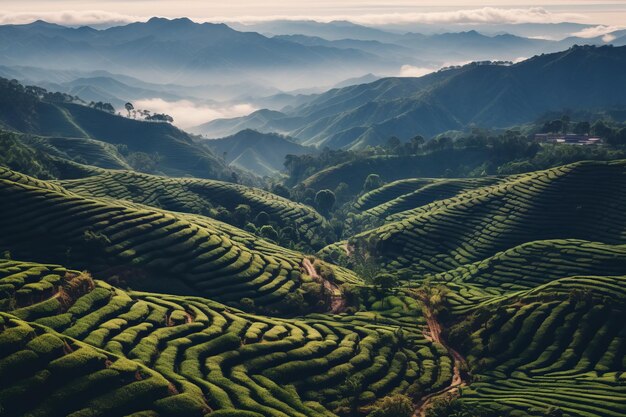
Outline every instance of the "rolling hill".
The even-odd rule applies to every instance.
[[[203,295],[237,304],[247,298],[252,299],[258,308],[279,312],[294,307],[284,302],[291,292],[307,293],[316,287],[315,280],[304,273],[304,255],[278,246],[237,228],[201,215],[172,212],[119,199],[83,196],[67,190],[59,185],[39,180],[8,170],[2,170],[2,187],[3,211],[1,247],[17,255],[48,262],[52,259],[68,258],[75,265],[133,281],[133,287],[177,293]],[[348,272],[338,268],[332,275],[339,282],[349,282],[356,279]],[[42,222],[37,226],[15,221],[19,216],[36,217]],[[145,280],[146,271],[151,271],[155,275]],[[101,187],[97,178],[91,188]],[[34,245],[33,233],[40,235]],[[308,219],[304,218],[301,222],[304,229]],[[82,188],[90,188],[83,181]],[[117,184],[118,191],[124,185]],[[142,198],[136,191],[136,198]]]
[[[275,134],[266,134],[247,129],[227,138],[201,141],[217,155],[223,155],[226,162],[230,165],[253,173],[260,176],[270,176],[284,170],[284,163],[286,155],[299,155],[312,153],[316,150],[298,144],[290,138]]]
[[[127,171],[92,168],[73,180],[42,181],[7,169],[0,170],[0,196],[3,200],[0,234],[0,322],[0,374],[13,377],[0,379],[0,403],[9,417],[27,414],[196,416],[345,416],[352,408],[365,415],[378,409],[381,398],[408,405],[416,415],[429,415],[443,399],[483,415],[543,417],[556,412],[575,417],[619,417],[626,409],[624,384],[626,245],[623,209],[625,161],[579,163],[521,175],[472,179],[404,178],[363,195],[356,201],[355,210],[385,220],[385,225],[350,238],[347,252],[370,248],[384,270],[403,278],[403,286],[385,293],[351,271],[282,247],[199,213],[211,204],[249,204],[254,212],[265,211],[289,225],[318,234],[321,218],[314,210],[260,190],[212,180],[160,177]],[[68,395],[80,395],[80,401],[67,401]],[[40,395],[26,401],[33,389]],[[345,253],[343,241],[334,246]]]
[[[421,277],[452,270],[463,265],[482,261],[504,251],[533,242],[558,239],[576,239],[615,245],[626,243],[626,220],[619,208],[626,196],[622,177],[626,166],[624,161],[602,162],[589,162],[576,163],[552,169],[508,177],[483,186],[457,187],[448,198],[429,202],[429,199],[414,198],[417,192],[408,190],[406,202],[392,194],[381,200],[379,206],[367,208],[369,212],[385,216],[386,223],[381,227],[356,236],[349,243],[359,246],[371,238],[376,242],[376,255],[387,268],[407,270]],[[398,206],[401,211],[389,210],[399,201],[405,203]],[[421,184],[417,189],[425,191],[433,186]]]

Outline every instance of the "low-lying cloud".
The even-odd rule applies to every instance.
[[[429,24],[507,24],[530,23],[556,23],[568,21],[577,21],[584,20],[585,16],[574,13],[557,13],[551,12],[542,7],[512,8],[483,7],[483,8],[436,12],[401,12],[374,14],[363,14],[323,16],[295,16],[291,15],[227,17],[211,19],[211,21],[232,21],[244,23],[253,23],[276,20],[314,20],[322,22],[328,22],[336,20],[345,20],[366,25],[381,25],[414,23]]]
[[[220,118],[228,118],[244,116],[258,109],[248,103],[232,104],[221,106],[198,104],[189,100],[167,101],[160,98],[149,98],[133,101],[134,108],[149,110],[155,113],[163,113],[171,115],[174,119],[174,124],[184,129],[199,125]]]
[[[481,8],[434,12],[397,12],[383,13],[328,15],[263,15],[208,17],[189,17],[198,22],[226,22],[255,23],[276,20],[315,20],[321,22],[328,22],[336,20],[346,20],[356,23],[371,25],[405,24],[410,23],[433,24],[506,24],[529,23],[555,23],[567,21],[579,21],[584,20],[585,16],[573,13],[557,13],[549,11],[541,7],[513,8],[485,7]],[[0,12],[0,24],[16,24],[29,23],[35,20],[41,19],[49,22],[72,26],[83,25],[108,26],[138,21],[146,21],[150,15],[136,16],[97,10],[87,11],[68,11],[42,12]]]
[[[625,29],[626,26],[601,25],[586,28],[578,32],[571,34],[574,36],[584,38],[591,38],[602,37],[602,40],[607,43],[613,41],[616,37],[610,33],[617,31]]]
[[[400,70],[399,77],[420,77],[426,75],[435,71],[434,69],[430,68],[422,67],[418,67],[410,65],[403,65]]]
[[[99,26],[110,26],[126,24],[138,21],[145,21],[147,18],[111,12],[94,10],[84,11],[65,10],[67,11],[49,12],[0,12],[0,24],[21,24],[30,23],[37,20],[43,20],[52,23],[69,26],[80,26],[84,25]]]

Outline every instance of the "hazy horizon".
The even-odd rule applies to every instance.
[[[418,6],[406,1],[394,1],[382,6],[371,2],[347,0],[314,2],[310,0],[301,1],[297,4],[278,0],[263,2],[248,0],[231,1],[228,5],[210,4],[193,0],[173,4],[162,0],[147,2],[143,0],[123,1],[119,0],[93,1],[64,0],[60,1],[44,0],[7,0],[0,7],[0,24],[26,23],[41,19],[56,23],[71,25],[113,25],[145,20],[153,16],[172,18],[187,17],[197,21],[226,22],[254,22],[272,20],[299,20],[303,19],[320,21],[343,20],[369,25],[402,24],[438,24],[442,25],[473,24],[557,23],[568,22],[623,27],[626,16],[626,3],[615,1],[590,2],[574,1],[554,1],[549,2],[527,1],[521,4],[513,1],[495,1],[477,3],[472,1],[445,1],[422,4]]]

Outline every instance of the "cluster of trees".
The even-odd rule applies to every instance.
[[[103,111],[111,114],[115,114],[116,111],[113,105],[109,103],[98,101],[100,102],[93,102],[93,101],[88,104],[88,107],[93,108],[97,110]]]
[[[626,145],[626,126],[608,119],[596,119],[593,123],[587,120],[576,121],[572,121],[569,115],[564,115],[559,119],[555,119],[546,121],[541,128],[541,133],[566,134],[571,133],[583,135],[590,135],[599,137],[605,140],[607,144],[614,146],[622,146]]]
[[[152,114],[150,110],[140,109],[136,109],[132,103],[128,102],[124,105],[127,112],[128,118],[138,119],[138,117],[142,118],[147,121],[152,121],[169,123],[173,123],[174,120],[172,116],[162,113],[156,113]]]

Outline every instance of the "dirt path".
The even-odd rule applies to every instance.
[[[444,346],[453,360],[453,376],[448,386],[436,392],[426,395],[414,404],[415,408],[413,417],[425,417],[427,411],[433,400],[442,395],[447,394],[454,394],[458,393],[459,389],[467,384],[461,371],[461,368],[467,369],[465,358],[458,352],[449,346],[442,338],[441,334],[442,332],[441,325],[432,311],[426,300],[422,299],[425,307],[425,313],[427,325],[423,335],[429,340],[440,344]]]
[[[354,247],[352,245],[351,247],[347,241],[343,246],[344,250],[345,250],[346,256],[351,257],[354,251]]]
[[[344,298],[340,288],[334,283],[321,277],[317,272],[311,262],[308,258],[304,258],[302,265],[308,275],[312,277],[315,281],[321,282],[325,289],[331,295],[330,304],[330,313],[335,314],[341,313],[346,309],[347,305],[345,298]]]

